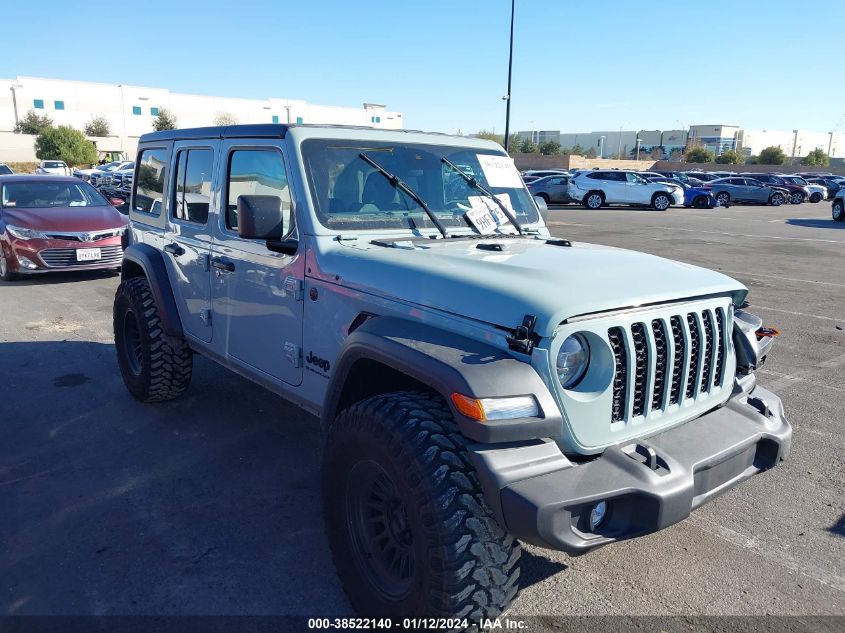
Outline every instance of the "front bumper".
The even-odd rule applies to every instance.
[[[120,235],[90,242],[81,242],[56,238],[23,240],[15,238],[9,242],[6,251],[12,272],[20,274],[36,274],[55,271],[74,271],[107,269],[121,267],[123,249]],[[75,254],[77,249],[100,249],[102,259],[79,262]],[[23,264],[19,258],[25,258],[34,268]]]
[[[734,397],[723,406],[699,418],[644,440],[626,442],[608,449],[597,459],[577,466],[562,455],[553,442],[494,449],[477,446],[471,453],[488,502],[504,527],[517,538],[538,546],[580,554],[602,545],[639,536],[665,528],[687,517],[691,511],[742,481],[776,465],[789,454],[792,433],[779,397],[757,386],[751,394]],[[608,503],[607,517],[597,528],[591,530],[589,520],[591,510],[600,500]]]

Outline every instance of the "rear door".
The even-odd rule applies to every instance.
[[[210,274],[211,230],[213,177],[215,161],[219,153],[220,141],[204,140],[200,141],[184,141],[175,143],[168,216],[163,250],[173,273],[171,277],[184,331],[187,335],[204,342],[210,342],[212,338]]]
[[[564,177],[551,177],[548,181],[547,189],[550,197],[551,202],[564,202],[568,201],[568,178]]]
[[[221,173],[222,185],[220,189],[221,209],[212,251],[212,313],[219,336],[215,336],[214,351],[258,378],[295,385],[302,383],[302,329],[304,274],[304,253],[289,255],[270,251],[264,241],[239,238],[238,232],[237,199],[239,195],[271,195],[280,198],[282,207],[295,217],[286,156],[275,139],[230,139],[222,143]]]

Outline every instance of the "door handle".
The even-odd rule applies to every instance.
[[[212,266],[217,269],[222,270],[229,272],[233,272],[235,269],[235,265],[233,262],[225,260],[216,257],[211,260]]]
[[[186,252],[181,246],[176,243],[172,243],[165,245],[164,250],[168,253],[173,255],[177,257],[182,255]]]

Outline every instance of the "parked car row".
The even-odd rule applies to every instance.
[[[803,174],[659,171],[609,170],[594,169],[590,170],[536,170],[523,172],[522,176],[530,192],[548,204],[582,204],[588,208],[595,209],[612,204],[649,206],[662,210],[674,205],[698,208],[710,208],[742,203],[780,205],[785,203],[800,204],[806,201],[816,203],[826,199],[832,200],[845,186],[845,177],[828,174],[807,173]]]

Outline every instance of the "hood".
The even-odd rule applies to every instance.
[[[114,207],[108,205],[104,206],[70,207],[57,207],[38,209],[10,208],[4,208],[0,217],[5,223],[24,228],[29,228],[41,231],[60,231],[64,232],[93,231],[120,228],[127,224],[127,218]]]
[[[348,246],[325,238],[314,238],[322,275],[340,275],[340,284],[353,289],[376,294],[510,328],[519,325],[527,313],[537,316],[536,331],[543,336],[550,336],[557,325],[568,318],[596,312],[709,295],[733,295],[735,303],[743,300],[748,290],[734,279],[713,271],[647,254],[598,245],[575,243],[568,247],[549,244],[539,239],[481,239],[416,242],[412,248],[377,246],[360,239]],[[485,250],[485,245],[502,247],[503,251]]]

